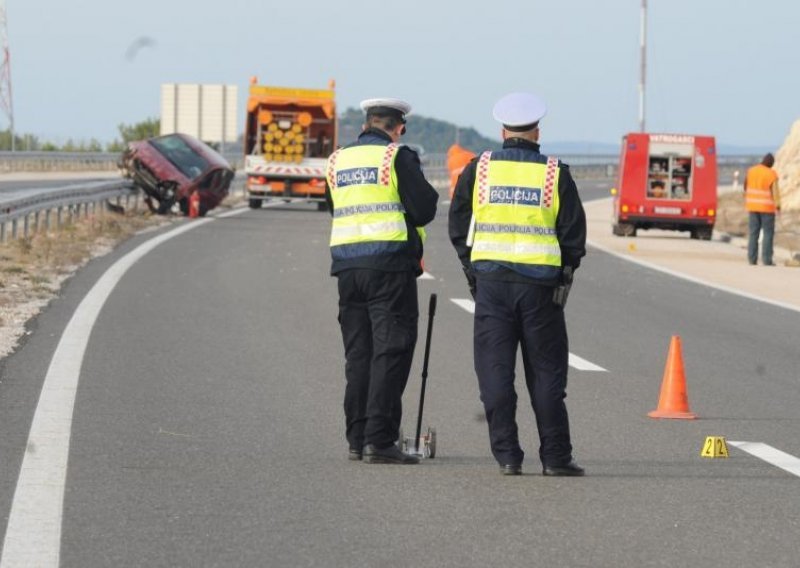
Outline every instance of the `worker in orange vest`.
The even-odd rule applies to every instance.
[[[758,258],[758,251],[759,233],[763,230],[764,236],[762,248],[762,261],[765,266],[774,266],[773,257],[773,242],[776,212],[780,212],[780,201],[778,185],[778,175],[772,168],[774,164],[774,156],[770,152],[764,156],[761,163],[748,169],[744,184],[745,203],[749,216],[748,260],[751,265],[756,265]]]

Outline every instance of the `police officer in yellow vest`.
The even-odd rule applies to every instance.
[[[778,175],[773,168],[775,158],[769,153],[763,157],[761,163],[748,169],[744,184],[746,210],[748,211],[748,227],[749,231],[748,248],[748,260],[751,265],[756,265],[758,258],[758,252],[759,236],[763,228],[762,261],[765,266],[773,266],[773,242],[776,212],[780,211],[780,196],[778,184]]]
[[[566,164],[539,153],[539,122],[547,110],[541,98],[529,93],[512,93],[500,99],[494,107],[493,116],[502,124],[503,150],[482,153],[465,168],[456,185],[449,214],[449,235],[464,268],[475,302],[474,331],[474,362],[488,426],[491,450],[504,475],[520,475],[524,456],[519,439],[516,420],[517,396],[514,386],[517,347],[521,346],[527,388],[536,419],[540,443],[539,453],[544,475],[581,476],[585,471],[573,460],[568,418],[565,402],[568,364],[568,347],[564,308],[573,274],[585,254],[586,220],[577,189]]]
[[[420,275],[425,225],[434,220],[439,194],[425,179],[417,153],[398,143],[406,128],[406,117],[411,109],[407,102],[396,99],[369,99],[360,104],[366,115],[366,122],[357,141],[333,153],[328,159],[326,196],[333,218],[330,245],[332,260],[331,272],[338,280],[340,325],[344,343],[346,384],[344,402],[349,459],[373,463],[414,464],[419,458],[405,454],[396,446],[402,414],[401,400],[408,378],[417,337],[418,307],[416,277]]]

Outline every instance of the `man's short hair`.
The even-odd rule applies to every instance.
[[[510,132],[516,133],[520,133],[529,132],[535,129],[539,126],[539,121],[535,121],[537,122],[521,126],[517,126],[503,125],[504,129]]]
[[[376,127],[384,129],[388,131],[394,130],[398,125],[405,124],[405,120],[398,114],[386,113],[388,114],[378,113],[368,113],[366,119],[367,127]]]
[[[761,163],[766,166],[771,168],[774,164],[774,160],[775,161],[774,157],[771,153],[767,153],[763,158]]]

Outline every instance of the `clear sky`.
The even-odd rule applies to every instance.
[[[408,99],[416,113],[474,127],[483,134],[499,137],[490,111],[496,99],[510,91],[531,90],[544,96],[550,109],[541,127],[543,140],[617,143],[623,133],[638,129],[640,0],[510,0],[478,1],[284,0],[6,0],[10,44],[16,131],[62,142],[67,138],[113,140],[119,123],[133,123],[159,114],[161,83],[219,83],[239,85],[241,116],[251,74],[266,84],[324,89],[331,77],[337,81],[337,100],[341,110],[369,97],[392,96]],[[647,130],[715,135],[721,144],[780,147],[800,112],[800,0],[648,0]],[[125,54],[141,37],[152,39],[129,59]]]

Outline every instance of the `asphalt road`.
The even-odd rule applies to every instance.
[[[585,479],[543,478],[540,473],[532,411],[522,402],[518,413],[526,459],[523,477],[501,477],[490,454],[471,359],[471,315],[452,300],[470,298],[458,262],[446,238],[446,205],[430,230],[425,263],[432,278],[420,280],[420,339],[406,399],[405,432],[414,430],[429,294],[438,294],[424,423],[438,429],[438,456],[412,468],[347,462],[343,428],[343,356],[336,315],[335,281],[328,276],[328,216],[306,205],[285,205],[195,223],[130,264],[89,328],[68,322],[84,298],[92,298],[113,265],[167,230],[139,236],[83,269],[35,322],[24,346],[4,362],[0,382],[0,534],[7,533],[0,566],[39,564],[69,566],[474,566],[501,565],[598,567],[685,566],[797,566],[799,477],[731,445],[728,459],[699,457],[706,435],[759,443],[800,457],[798,386],[797,313],[686,282],[591,249],[577,276],[567,310],[572,360],[568,400],[576,459],[588,470]],[[64,433],[64,422],[52,422],[44,437],[27,441],[42,384],[52,400],[69,400],[69,388],[57,386],[82,353],[76,341],[59,343],[65,328],[82,330],[88,338],[74,398],[62,511],[57,491],[37,501],[14,498],[23,461],[34,465]],[[661,421],[646,417],[657,404],[670,336],[681,335],[690,403],[699,421]],[[30,486],[53,490],[58,479],[24,468]],[[580,182],[584,200],[607,195],[608,182]]]

